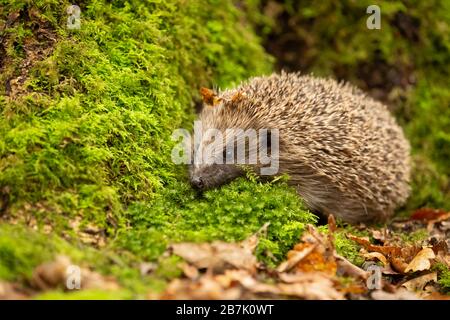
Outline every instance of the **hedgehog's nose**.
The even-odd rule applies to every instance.
[[[196,188],[200,190],[204,188],[204,182],[202,178],[200,177],[193,177],[191,180],[192,185]]]

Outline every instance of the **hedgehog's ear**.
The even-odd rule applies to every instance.
[[[246,97],[245,93],[240,91],[239,91],[233,95],[231,99],[231,103],[237,103],[245,99]]]
[[[213,90],[203,87],[200,89],[200,93],[202,97],[203,102],[207,105],[211,106],[215,106],[219,104],[221,102],[221,98],[217,97],[217,95]]]

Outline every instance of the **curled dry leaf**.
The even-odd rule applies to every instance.
[[[218,241],[210,243],[183,243],[173,244],[171,248],[174,254],[179,256],[189,263],[200,269],[210,269],[217,272],[230,268],[244,269],[255,273],[257,266],[257,260],[253,253],[258,243],[258,239],[259,234],[265,231],[269,225],[267,222],[256,234],[239,243],[230,243]]]
[[[375,300],[420,300],[420,297],[413,293],[403,288],[401,288],[394,292],[395,293],[390,293],[385,291],[379,290],[377,290],[371,293],[371,297]]]
[[[370,274],[366,271],[353,264],[344,257],[341,256],[337,254],[333,255],[335,256],[337,263],[337,272],[340,276],[341,275],[349,276],[357,278],[366,279],[369,275]]]
[[[423,250],[420,246],[411,245],[402,247],[398,246],[386,245],[383,246],[371,244],[367,238],[356,237],[352,235],[348,235],[348,238],[363,246],[369,253],[362,254],[367,258],[371,258],[376,257],[386,265],[388,261],[395,272],[403,273],[404,274],[413,271],[418,271],[428,269],[430,268],[429,259],[424,259],[432,253],[427,250],[413,262],[414,258]]]
[[[334,288],[334,284],[330,277],[320,273],[294,274],[295,275],[283,274],[282,278],[283,282],[272,284],[265,283],[256,279],[254,275],[245,270],[226,270],[224,274],[216,275],[205,275],[195,281],[175,279],[167,288],[160,298],[165,299],[230,299],[263,298],[270,297],[274,298],[291,297],[295,297],[305,299],[315,299],[328,300],[343,299],[344,295]]]
[[[427,229],[430,233],[433,229],[435,224],[443,222],[447,220],[450,220],[450,212],[447,213],[442,215],[441,215],[434,219],[429,221],[427,227]]]
[[[157,265],[156,263],[148,262],[144,262],[139,265],[140,273],[143,276],[150,274],[156,270],[157,269]]]
[[[401,254],[401,249],[400,247],[392,246],[383,246],[375,245],[371,244],[368,238],[362,238],[351,235],[346,236],[352,240],[363,246],[366,250],[373,252],[378,252],[384,255],[385,256],[400,256]]]
[[[66,270],[70,267],[71,263],[69,258],[65,256],[57,256],[54,261],[42,264],[35,268],[32,277],[31,282],[33,286],[41,290],[48,290],[56,287],[60,285],[64,285],[66,278]]]
[[[392,267],[393,270],[398,273],[404,274],[406,273],[405,271],[408,266],[408,264],[401,258],[403,257],[391,257],[390,259],[390,263]]]
[[[288,260],[285,261],[278,266],[277,271],[280,272],[285,272],[290,270],[295,266],[303,259],[308,255],[316,248],[317,244],[307,244],[304,248],[296,250],[291,250],[288,254]]]
[[[171,248],[174,254],[179,256],[183,258],[183,259],[201,269],[210,267],[213,263],[211,260],[215,258],[211,256],[215,253],[213,249],[209,243],[203,243],[199,244],[193,243],[179,243],[177,244],[172,244]]]
[[[335,286],[334,278],[322,272],[310,272],[306,273],[288,273],[280,274],[279,277],[284,283],[278,285],[279,294],[295,296],[305,299],[334,300],[340,300],[344,298],[343,294],[336,289]]]
[[[334,255],[335,252],[332,237],[328,237],[319,233],[318,230],[311,225],[307,225],[308,229],[302,237],[302,242],[294,246],[293,250],[290,250],[287,255],[287,261],[281,264],[278,270],[280,272],[289,270],[295,267],[295,270],[303,272],[320,271],[330,274],[335,275],[337,267],[336,261]]]
[[[362,254],[363,257],[369,260],[374,260],[376,259],[382,262],[384,266],[388,265],[388,262],[385,256],[382,254],[378,252],[369,252],[371,253],[366,253]]]
[[[293,296],[304,299],[323,300],[340,300],[344,299],[343,294],[334,288],[334,283],[328,278],[323,276],[318,273],[312,273],[309,275],[314,275],[308,280],[300,282],[295,282],[288,284],[279,283],[277,287],[280,294],[288,296]]]
[[[0,300],[20,300],[27,299],[29,296],[18,286],[12,283],[0,281]]]
[[[181,243],[172,245],[173,253],[181,257],[189,263],[200,269],[211,269],[218,272],[231,267],[232,268],[245,269],[253,272],[256,270],[257,262],[252,250],[239,244],[214,241],[216,242],[199,244],[191,243]]]
[[[57,256],[55,260],[47,263],[42,264],[35,268],[32,276],[31,283],[34,287],[40,290],[50,290],[58,287],[67,288],[67,283],[68,277],[72,274],[69,268],[73,266],[69,258],[65,256]],[[91,289],[114,290],[119,289],[119,286],[113,278],[104,276],[85,268],[80,268],[80,285],[81,289]]]
[[[173,253],[182,257],[189,263],[181,266],[188,279],[175,279],[167,288],[161,297],[165,299],[223,299],[276,298],[295,297],[305,299],[344,299],[344,294],[335,288],[339,286],[336,277],[336,260],[334,256],[334,247],[331,238],[321,234],[313,226],[309,226],[307,230],[302,237],[302,242],[296,245],[288,254],[287,260],[278,267],[276,273],[272,273],[272,283],[265,283],[260,277],[267,278],[271,274],[256,273],[256,258],[252,254],[258,242],[257,234],[238,244],[215,242],[208,244],[193,244],[185,243],[172,245]],[[207,268],[216,272],[198,273],[198,268]],[[193,266],[197,272],[193,272]]]
[[[413,259],[407,266],[405,269],[405,272],[409,272],[411,271],[413,272],[426,270],[430,269],[431,265],[430,259],[434,259],[435,255],[432,249],[427,247],[421,250]]]
[[[330,214],[329,216],[328,214],[328,227],[331,233],[333,233],[337,230],[337,226],[336,221],[334,215]]]
[[[429,282],[434,281],[432,282],[437,282],[437,274],[436,272],[432,272],[418,277],[408,281],[402,284],[403,287],[410,291],[422,291]]]
[[[380,230],[371,230],[372,237],[376,240],[381,241],[379,242],[385,243],[386,241],[388,230],[384,228]]]
[[[182,263],[180,266],[185,276],[190,279],[197,279],[199,276],[199,272],[197,268],[187,263]]]
[[[192,281],[188,279],[174,279],[168,286],[162,295],[157,298],[159,299],[182,300],[209,300],[228,299],[232,300],[237,299],[241,296],[241,289],[237,287],[225,287],[212,275],[205,275],[195,281]]]
[[[434,220],[447,213],[446,212],[446,211],[439,209],[426,208],[422,208],[417,210],[411,215],[410,219],[412,220],[416,220],[427,221]]]
[[[441,294],[438,292],[434,292],[424,298],[427,300],[450,300],[450,295],[445,295]]]

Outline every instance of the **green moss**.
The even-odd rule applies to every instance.
[[[141,275],[140,266],[142,259],[123,251],[113,251],[107,248],[99,250],[85,245],[69,242],[55,235],[50,235],[35,231],[23,226],[14,226],[0,223],[0,279],[8,281],[23,282],[27,283],[31,278],[34,269],[40,264],[52,261],[59,255],[64,255],[70,258],[72,263],[81,267],[90,269],[105,275],[110,275],[116,278],[121,289],[116,292],[101,292],[94,291],[86,294],[86,298],[92,296],[93,299],[98,294],[99,299],[105,295],[113,297],[126,296],[133,296],[133,298],[141,298],[151,290],[157,292],[163,290],[167,280],[181,274],[176,270],[177,262],[174,257],[163,261],[156,272],[145,276]],[[52,297],[56,299],[58,295],[65,295],[62,291],[49,292],[48,298]],[[84,293],[77,293],[70,297],[84,298]],[[42,296],[47,298],[47,293]],[[42,297],[38,294],[37,298]]]
[[[420,243],[425,240],[429,238],[429,234],[426,229],[421,229],[408,233],[399,233],[397,234],[404,243],[412,245]]]
[[[288,249],[297,242],[306,223],[312,223],[317,219],[306,210],[304,205],[294,191],[284,183],[257,183],[240,179],[219,189],[206,191],[201,198],[186,183],[180,183],[165,187],[164,193],[150,204],[140,203],[129,207],[127,219],[130,223],[131,228],[118,236],[113,246],[126,249],[147,259],[154,259],[162,253],[170,242],[179,241],[187,241],[202,242],[217,239],[228,241],[236,241],[243,240],[269,222],[267,237],[262,239],[258,248],[258,253],[263,260],[266,256],[264,252],[269,251],[274,257],[281,259]]]
[[[194,113],[192,102],[198,99],[198,88],[211,85],[230,86],[253,75],[269,73],[272,69],[272,59],[264,52],[250,26],[244,22],[242,14],[230,1],[220,0],[152,2],[148,1],[94,1],[80,4],[82,20],[80,30],[70,30],[65,27],[67,1],[18,1],[2,2],[1,21],[7,21],[9,12],[18,11],[18,19],[2,32],[7,62],[2,68],[1,82],[5,83],[23,73],[25,77],[18,90],[9,91],[7,86],[0,88],[6,95],[0,98],[0,202],[6,206],[7,221],[14,220],[22,226],[30,219],[35,220],[39,229],[52,225],[52,238],[22,228],[18,234],[4,222],[0,227],[0,278],[11,280],[26,280],[38,264],[52,259],[57,254],[66,254],[76,262],[116,277],[127,293],[143,294],[150,288],[157,291],[163,289],[165,280],[181,275],[176,258],[159,258],[170,243],[180,241],[243,240],[267,222],[272,223],[257,249],[260,259],[277,261],[296,242],[306,223],[315,221],[315,217],[307,211],[295,192],[283,183],[262,184],[253,179],[249,181],[240,180],[219,190],[212,190],[202,195],[195,193],[187,182],[185,167],[174,165],[170,159],[173,143],[170,138],[173,130],[180,127],[190,128]],[[98,250],[79,243],[79,233],[71,227],[81,217],[80,228],[95,226],[106,236],[107,247]],[[30,43],[42,45],[49,53],[33,57],[30,69],[23,70],[24,61],[29,58]],[[158,261],[159,266],[153,275],[142,277],[138,268],[141,262]],[[40,298],[64,297],[65,293],[53,292]],[[56,41],[36,41],[51,34]],[[85,297],[103,297],[101,293],[88,293]],[[84,297],[84,293],[74,293],[70,297]],[[41,34],[32,28],[38,24]]]
[[[99,250],[63,240],[55,235],[50,236],[32,231],[25,227],[0,224],[0,278],[13,281],[29,279],[35,266],[53,259],[60,253],[69,256],[74,263],[91,268],[102,273],[115,276],[122,287],[137,296],[144,294],[149,290],[158,291],[164,288],[164,282],[182,274],[178,266],[180,259],[176,257],[159,258],[170,243],[181,241],[203,242],[218,239],[226,241],[235,241],[242,240],[254,233],[265,223],[270,223],[266,234],[262,234],[257,250],[258,257],[272,267],[281,260],[289,249],[297,242],[307,223],[315,223],[316,217],[307,211],[297,194],[283,182],[267,183],[252,182],[242,179],[220,189],[206,192],[204,198],[200,198],[187,184],[180,183],[172,189],[168,188],[154,200],[151,206],[144,203],[132,205],[127,212],[128,229],[116,233],[115,237],[106,248]],[[141,276],[139,269],[142,262],[152,260],[158,262],[158,268],[149,276]]]
[[[347,258],[349,261],[358,266],[360,266],[364,263],[364,259],[359,255],[360,246],[355,243],[355,242],[351,240],[346,237],[346,232],[341,232],[335,233],[335,242],[334,242],[337,253]]]
[[[270,71],[270,60],[257,45],[257,41],[245,26],[237,23],[238,13],[227,1],[216,9],[217,1],[193,2],[189,5],[177,2],[154,4],[135,1],[126,4],[97,1],[81,8],[83,16],[81,30],[70,31],[64,28],[63,19],[57,12],[64,12],[65,2],[52,3],[56,17],[48,21],[60,36],[49,57],[34,64],[24,86],[34,92],[13,100],[6,99],[2,112],[5,117],[0,126],[2,134],[0,146],[1,163],[0,186],[7,186],[13,213],[27,203],[45,202],[49,212],[62,212],[70,216],[77,214],[113,232],[104,212],[117,224],[125,223],[123,215],[127,205],[137,201],[149,200],[167,183],[176,179],[176,170],[170,159],[170,135],[174,129],[187,124],[192,117],[191,101],[200,86],[215,84],[228,85],[254,74],[261,74]],[[32,9],[40,12],[42,20],[46,18],[47,3],[43,2],[41,8],[25,6],[25,14]],[[15,27],[28,27],[29,21]],[[223,24],[221,28],[214,27],[214,23]],[[14,40],[10,39],[7,43],[12,47]],[[242,33],[236,33],[236,26]]]
[[[1,225],[0,230],[0,278],[7,280],[17,280],[23,278],[28,278],[31,276],[33,268],[37,265],[51,258],[51,252],[55,250],[55,246],[51,246],[47,238],[35,237],[27,238],[23,237],[23,232],[20,228]]]
[[[444,290],[447,294],[450,294],[450,268],[444,264],[442,263],[437,263],[433,268],[434,270],[438,272],[438,283]]]
[[[338,254],[343,256],[349,260],[352,263],[358,266],[362,266],[364,259],[359,253],[361,246],[346,237],[349,234],[357,235],[354,233],[352,233],[352,230],[342,229],[337,232],[335,232],[334,237],[334,243],[336,251]]]
[[[155,273],[158,277],[160,277],[164,279],[171,279],[182,276],[182,271],[179,267],[183,260],[180,257],[176,256],[171,256],[169,257],[164,257],[160,259],[159,258],[157,270],[156,268]]]

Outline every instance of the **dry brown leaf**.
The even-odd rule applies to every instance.
[[[320,273],[296,274],[284,274],[282,276],[286,283],[269,284],[258,281],[252,274],[244,270],[226,270],[224,274],[218,275],[203,275],[198,281],[174,279],[160,298],[165,299],[241,299],[250,297],[254,298],[273,297],[295,297],[305,299],[312,299],[329,300],[344,299],[344,295],[334,288],[334,284],[330,277]]]
[[[257,236],[252,237],[238,244],[233,244],[221,242],[214,242],[210,244],[191,244],[187,243],[172,245],[173,253],[181,256],[189,263],[198,268],[214,268],[215,273],[198,274],[192,275],[188,264],[184,265],[184,273],[192,279],[176,279],[168,286],[161,298],[168,299],[236,299],[278,297],[276,298],[291,297],[306,299],[344,299],[343,293],[336,289],[338,283],[335,276],[337,267],[333,244],[330,238],[319,233],[315,227],[309,225],[308,230],[302,237],[302,243],[297,244],[288,254],[287,260],[277,268],[277,273],[273,274],[275,283],[265,283],[260,280],[261,273],[256,274],[256,258],[252,255],[257,243]],[[234,268],[224,268],[225,264]],[[325,272],[317,272],[318,268]],[[286,271],[295,271],[290,273]],[[309,268],[308,272],[304,271]]]
[[[426,208],[422,208],[417,210],[411,215],[410,219],[413,220],[418,220],[427,221],[434,220],[447,213],[446,212],[446,211],[439,209]]]
[[[434,292],[424,298],[427,300],[450,300],[450,295],[445,295],[441,294],[438,292]]]
[[[364,281],[370,273],[354,265],[335,251],[332,232],[328,234],[322,234],[313,225],[308,225],[299,243],[288,252],[286,260],[278,266],[275,273],[271,270],[264,272],[257,265],[253,252],[258,242],[258,236],[255,235],[238,244],[219,242],[208,244],[175,244],[172,252],[183,257],[188,262],[182,268],[188,279],[173,281],[161,297],[169,299],[250,299],[273,298],[332,299],[344,299],[346,295],[351,298],[367,298],[365,295],[368,291]],[[398,283],[398,278],[407,271],[419,271],[428,268],[431,259],[446,259],[447,248],[441,243],[434,243],[433,248],[414,246],[401,246],[402,241],[387,229],[382,231],[373,230],[372,235],[386,245],[374,245],[366,238],[361,238],[350,235],[348,237],[360,244],[366,251],[361,254],[367,259],[377,259],[384,264],[383,275],[397,275],[394,283]],[[418,295],[387,281],[383,281],[383,290],[372,291],[372,299],[418,299],[430,296],[435,288],[424,277],[413,279],[404,283],[404,287],[422,289]],[[349,284],[343,285],[336,274],[349,276],[357,280]],[[209,268],[206,274],[199,273],[197,268]],[[332,217],[330,218],[330,230],[334,229]],[[436,253],[436,257],[432,258],[433,249]],[[270,283],[265,281],[271,279]]]
[[[278,276],[285,283],[279,283],[274,285],[262,283],[250,277],[233,278],[238,281],[242,284],[242,285],[253,293],[270,294],[280,296],[290,296],[304,299],[323,300],[339,300],[344,298],[343,294],[338,291],[334,288],[334,284],[332,277],[320,272],[312,272],[308,273],[283,273]]]
[[[202,243],[198,244],[194,243],[179,243],[177,244],[172,244],[171,248],[174,254],[179,256],[188,262],[194,265],[198,268],[207,268],[211,266],[213,257],[212,258],[213,253],[214,253],[210,243]]]
[[[296,263],[295,259],[298,258],[297,252],[303,252],[304,249],[314,246],[313,250],[304,257],[300,259],[295,265],[295,270],[303,272],[322,271],[335,276],[337,268],[336,260],[334,256],[335,251],[332,237],[319,233],[317,229],[312,225],[308,225],[307,230],[302,237],[302,242],[294,246],[293,250],[289,251],[287,255],[287,261],[293,259]]]
[[[209,300],[228,299],[232,300],[237,299],[241,296],[241,289],[237,287],[225,288],[215,278],[215,276],[209,275],[205,275],[195,281],[187,279],[174,279],[168,286],[163,294],[158,299],[183,300]]]
[[[157,268],[157,264],[152,262],[144,262],[139,265],[140,273],[143,276],[148,275],[154,272]]]
[[[336,221],[334,215],[330,214],[329,216],[328,214],[328,227],[331,233],[333,233],[337,230],[337,226]]]
[[[413,293],[403,288],[399,288],[396,292],[392,293],[389,293],[385,291],[379,290],[374,291],[371,293],[371,297],[375,300],[421,300],[420,297]]]
[[[378,252],[386,256],[400,256],[401,254],[401,249],[400,247],[392,246],[383,246],[375,245],[371,244],[368,238],[362,238],[351,235],[347,235],[348,238],[356,242],[361,245],[367,250],[373,252]]]
[[[411,271],[413,272],[426,270],[430,269],[431,265],[430,259],[434,259],[435,255],[432,249],[428,247],[426,247],[421,250],[413,259],[407,266],[405,269],[405,272],[409,272]]]
[[[421,268],[417,264],[420,260],[413,261],[414,257],[416,257],[419,252],[423,250],[422,248],[414,245],[404,246],[404,247],[388,245],[380,246],[371,244],[369,240],[365,238],[356,237],[352,235],[348,235],[348,238],[351,239],[364,247],[369,252],[368,254],[373,257],[378,256],[383,263],[384,263],[380,255],[376,255],[373,253],[378,253],[384,256],[387,262],[389,262],[395,272],[406,273],[413,269],[414,266],[417,266],[414,268]],[[366,257],[370,257],[367,254],[366,252]],[[423,264],[425,261],[421,260]]]
[[[383,245],[386,241],[387,234],[388,230],[383,228],[384,229],[378,230],[371,230],[372,237],[376,240],[377,240],[383,243]]]
[[[299,250],[294,250],[290,251],[290,256],[288,253],[288,260],[285,261],[278,266],[277,271],[280,272],[284,272],[288,271],[298,264],[298,263],[308,255],[316,248],[317,244],[306,244],[306,245],[303,249]]]
[[[27,299],[30,297],[22,290],[16,285],[12,283],[4,282],[0,281],[0,300],[22,300]]]
[[[339,275],[344,275],[353,277],[357,278],[366,279],[369,275],[370,274],[366,271],[353,264],[344,257],[341,256],[337,254],[333,255],[335,256],[337,263],[337,271]]]
[[[35,268],[32,277],[31,282],[33,286],[41,290],[48,290],[56,287],[61,285],[65,285],[66,275],[66,271],[72,263],[69,258],[65,256],[57,256],[54,261],[42,264]]]
[[[432,250],[433,248],[433,251],[436,255],[442,252],[443,255],[447,255],[449,253],[448,248],[447,242],[444,240],[442,240],[433,245]]]
[[[93,289],[110,290],[112,291],[120,289],[120,287],[114,278],[110,276],[105,276],[95,272],[83,268],[81,271],[82,278],[81,285],[81,289]]]
[[[396,271],[392,268],[390,264],[388,264],[384,266],[382,270],[382,273],[386,275],[396,275],[400,274],[400,273]]]
[[[197,268],[187,263],[182,263],[180,266],[185,276],[190,279],[197,279],[199,276],[199,272]]]
[[[209,268],[217,272],[231,267],[240,269],[241,268],[254,272],[256,270],[257,262],[256,258],[251,250],[240,245],[240,244],[215,241],[216,242],[199,244],[191,243],[181,243],[172,245],[173,253],[179,256],[199,269]]]
[[[343,294],[338,291],[333,287],[333,283],[331,281],[323,279],[321,280],[317,279],[310,283],[279,284],[277,287],[281,295],[298,297],[299,298],[313,300],[343,300],[344,298]]]
[[[402,284],[403,287],[410,291],[423,291],[423,290],[428,283],[432,281],[437,283],[437,274],[436,272],[432,272],[418,277],[410,280]]]
[[[441,215],[435,219],[429,221],[427,227],[427,229],[430,233],[433,229],[435,224],[445,221],[450,219],[450,212],[447,213],[442,215]]]
[[[258,237],[261,233],[266,231],[269,225],[267,222],[258,232],[240,243],[230,243],[218,241],[215,241],[211,243],[183,243],[173,244],[171,248],[174,254],[179,256],[189,263],[200,269],[210,269],[216,272],[219,272],[231,267],[239,269],[245,269],[252,272],[255,272],[257,267],[257,260],[253,253],[258,243]]]
[[[366,253],[362,254],[363,257],[369,260],[373,260],[376,259],[380,261],[384,264],[384,266],[388,265],[388,262],[385,256],[382,254],[378,252],[369,252],[371,253]]]
[[[31,284],[36,288],[40,290],[48,290],[60,287],[66,289],[68,276],[67,270],[72,264],[69,258],[65,256],[57,256],[54,261],[42,264],[35,268],[32,275]],[[80,268],[80,285],[81,289],[91,289],[114,290],[119,289],[119,286],[115,280],[111,277],[104,276],[85,268]]]
[[[408,265],[403,259],[402,257],[391,257],[390,259],[390,263],[394,271],[399,273],[403,274],[407,273],[405,271]]]

